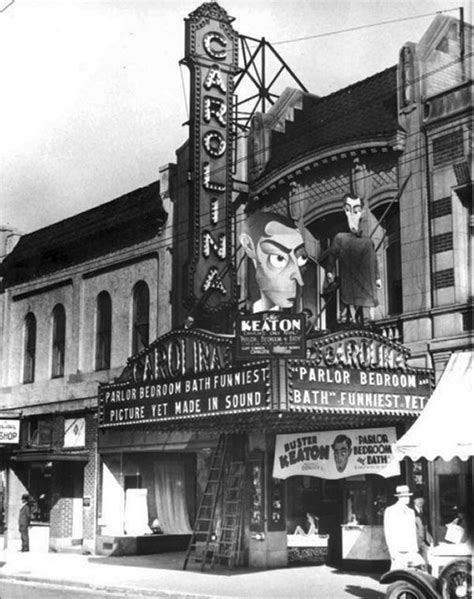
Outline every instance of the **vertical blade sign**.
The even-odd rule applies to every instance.
[[[232,227],[230,206],[231,202],[232,139],[231,135],[233,79],[237,71],[238,45],[238,35],[231,26],[232,18],[215,1],[202,5],[186,18],[186,56],[184,61],[190,70],[191,75],[190,138],[190,167],[192,175],[191,210],[190,260],[187,273],[187,289],[185,302],[189,308],[195,308],[199,301],[199,309],[209,313],[218,313],[234,306],[236,289],[231,240]]]

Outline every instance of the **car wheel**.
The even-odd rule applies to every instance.
[[[466,561],[459,561],[449,564],[441,573],[439,579],[443,599],[469,599],[472,595],[472,567],[470,563]]]
[[[388,587],[386,592],[385,599],[425,599],[425,596],[420,589],[408,582],[404,581],[397,581]]]

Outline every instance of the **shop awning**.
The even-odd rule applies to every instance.
[[[50,451],[39,451],[26,451],[20,452],[15,455],[11,456],[11,460],[17,462],[26,462],[30,463],[35,462],[39,463],[56,462],[87,462],[89,459],[89,453],[85,451],[78,452]]]
[[[474,413],[473,374],[473,351],[460,351],[453,353],[432,396],[421,414],[408,431],[393,446],[394,454],[400,459],[407,457],[416,460],[423,457],[430,460],[440,457],[447,461],[455,457],[465,460],[474,455],[474,435],[473,431]]]

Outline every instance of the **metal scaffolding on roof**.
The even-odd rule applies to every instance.
[[[234,88],[236,95],[234,120],[237,131],[247,131],[250,127],[252,118],[256,112],[265,113],[277,100],[282,90],[277,88],[277,84],[281,85],[284,78],[287,84],[295,85],[304,92],[309,91],[280,55],[265,38],[258,39],[243,35],[239,35],[240,49],[239,55],[242,65],[240,73],[236,76]]]

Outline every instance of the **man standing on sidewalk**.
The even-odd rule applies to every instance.
[[[418,551],[415,516],[414,510],[409,505],[410,498],[413,494],[407,485],[400,485],[396,487],[395,497],[398,499],[396,503],[386,508],[384,514],[384,530],[386,542],[388,547],[392,562],[392,569],[406,569],[409,565],[418,566],[424,562]]]
[[[426,565],[426,569],[429,570],[428,549],[433,543],[433,539],[429,531],[428,519],[425,510],[425,497],[420,493],[415,493],[413,500],[414,506],[417,538],[418,550]]]
[[[23,494],[21,498],[22,503],[22,507],[20,508],[18,521],[20,534],[21,538],[21,552],[29,552],[29,525],[30,527],[32,512],[31,514],[30,498],[28,494]]]

